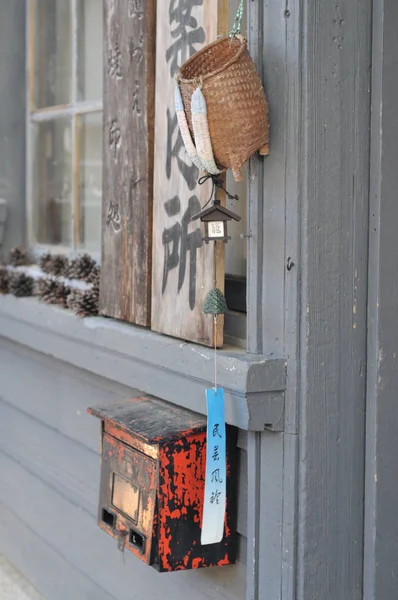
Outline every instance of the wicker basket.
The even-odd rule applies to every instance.
[[[268,154],[269,131],[268,116],[268,105],[259,75],[248,52],[245,37],[238,35],[231,38],[223,37],[208,45],[188,59],[180,69],[177,78],[191,135],[194,138],[191,114],[191,97],[197,87],[201,88],[206,100],[209,129],[214,157],[218,167],[224,170],[231,168],[236,181],[242,180],[241,167],[253,153],[259,150],[262,155]]]

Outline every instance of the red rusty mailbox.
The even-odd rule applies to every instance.
[[[140,559],[162,572],[231,564],[235,562],[236,546],[236,429],[227,426],[227,506],[223,540],[219,543],[204,546],[200,543],[204,493],[206,452],[206,418],[197,414],[151,397],[137,397],[107,406],[87,409],[89,413],[100,418],[102,422],[101,449],[101,475],[99,513],[99,526],[118,541],[119,550],[127,549]]]

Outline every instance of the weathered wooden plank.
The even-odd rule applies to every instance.
[[[156,130],[154,190],[152,313],[152,328],[162,333],[207,345],[213,345],[213,318],[202,313],[204,297],[214,285],[215,269],[218,288],[224,290],[224,244],[205,244],[202,240],[203,233],[199,222],[190,222],[191,216],[198,212],[209,198],[211,190],[210,184],[198,186],[199,172],[186,155],[179,132],[174,106],[174,77],[180,65],[192,54],[206,44],[216,39],[218,10],[217,2],[213,0],[191,0],[180,4],[169,0],[157,3],[156,91]],[[218,318],[217,345],[222,345],[223,329],[223,317]],[[214,251],[218,254],[214,261]]]
[[[397,67],[398,47],[397,27],[398,21],[398,4],[392,0],[373,2],[372,114],[371,135],[369,242],[369,292],[368,317],[366,457],[364,595],[364,600],[377,600],[381,598],[392,598],[397,594],[398,536],[397,471],[398,441],[397,431],[398,365],[398,328],[397,309],[398,287],[398,242],[397,233],[398,211],[397,196],[398,174],[395,158],[398,150],[398,124],[396,103],[398,86],[398,71]]]
[[[367,269],[369,190],[369,156],[371,33],[372,1],[366,0],[329,3],[308,0],[300,22],[300,31],[304,38],[301,126],[301,247],[300,274],[301,281],[300,334],[300,409],[298,494],[299,502],[297,600],[305,600],[309,598],[362,600],[363,568],[365,408],[367,311]]]
[[[0,395],[6,402],[41,421],[50,427],[77,441],[96,452],[99,450],[99,436],[98,422],[85,412],[92,402],[103,404],[137,395],[138,391],[70,366],[65,363],[29,350],[1,339],[0,350],[0,380],[1,384]]]
[[[82,574],[78,567],[72,565],[59,553],[52,546],[52,540],[43,538],[30,528],[30,524],[25,522],[12,511],[12,509],[0,502],[0,551],[44,596],[48,600],[92,599],[101,600],[116,600],[115,596],[106,592],[93,580]]]
[[[153,181],[155,36],[156,13],[154,0],[105,0],[104,79],[103,192],[102,229],[102,256],[100,298],[100,313],[114,317],[142,325],[150,325],[152,213]]]
[[[97,514],[100,471],[100,465],[99,454],[90,450],[37,420],[14,408],[2,400],[0,395],[0,450],[11,456],[27,469],[75,504],[90,513],[95,520]]]
[[[227,567],[174,573],[167,577],[159,577],[157,572],[133,557],[128,551],[123,558],[117,550],[114,540],[100,530],[91,516],[72,504],[31,474],[8,456],[0,453],[0,471],[2,475],[2,486],[0,486],[0,502],[12,509],[15,515],[30,526],[33,531],[45,540],[51,541],[52,547],[72,565],[79,568],[82,574],[119,600],[131,596],[132,590],[145,589],[145,595],[148,600],[155,600],[174,597],[177,584],[180,595],[185,595],[193,600],[202,600],[206,598],[217,600],[223,600],[227,597],[232,599],[241,600],[244,593],[244,566],[239,564]],[[20,489],[29,491],[25,494],[21,494]]]

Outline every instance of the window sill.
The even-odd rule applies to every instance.
[[[68,311],[41,303],[34,298],[20,299],[9,295],[0,297],[0,336],[94,373],[203,414],[207,413],[204,390],[212,385],[214,365],[214,352],[210,349],[158,334],[146,329],[102,317],[81,319]],[[285,359],[251,355],[238,348],[226,348],[217,352],[217,384],[225,388],[226,422],[246,430],[259,431],[267,428],[277,431],[283,430],[284,410],[284,393],[286,381]]]

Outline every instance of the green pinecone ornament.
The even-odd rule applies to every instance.
[[[211,314],[215,315],[224,314],[228,311],[226,300],[224,294],[218,288],[214,288],[208,292],[205,298],[204,303],[203,312],[206,314]]]

